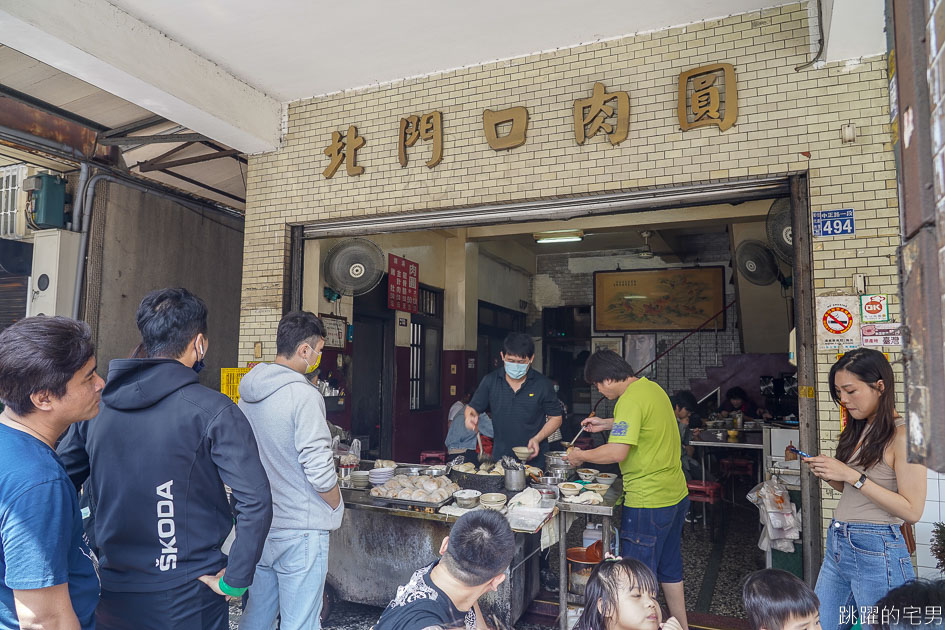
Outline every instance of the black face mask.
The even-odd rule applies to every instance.
[[[199,374],[205,367],[205,362],[203,358],[199,358],[193,365],[192,368],[194,372]],[[197,350],[197,355],[198,357],[202,354],[197,346],[195,344],[195,350]]]

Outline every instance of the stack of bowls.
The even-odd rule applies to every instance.
[[[352,471],[350,477],[352,487],[356,489],[366,489],[370,482],[370,475],[369,471]]]
[[[391,479],[394,474],[394,468],[376,468],[369,471],[369,480],[371,485],[376,486],[382,485]]]
[[[505,505],[507,501],[506,495],[501,493],[488,493],[480,495],[479,499],[480,503],[484,508],[494,510],[501,510]]]

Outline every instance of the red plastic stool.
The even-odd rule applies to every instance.
[[[446,460],[446,451],[422,451],[420,454],[420,464],[434,464],[438,463],[445,464]]]
[[[718,512],[721,507],[722,495],[722,485],[717,482],[690,481],[686,483],[689,491],[689,500],[693,503],[702,503],[705,507],[706,503],[712,507],[711,511],[706,512],[704,509],[704,514],[711,516],[710,537],[712,541],[716,540],[719,527],[719,523]],[[691,523],[691,529],[696,528],[694,519]]]
[[[732,502],[735,503],[735,479],[741,477],[745,477],[750,481],[754,480],[755,474],[755,462],[749,459],[738,457],[731,457],[720,460],[720,470],[722,477],[731,481],[732,487]]]

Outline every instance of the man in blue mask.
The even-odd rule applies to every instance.
[[[57,450],[73,483],[84,488],[95,516],[95,539],[99,548],[102,591],[96,614],[97,630],[226,630],[229,622],[226,596],[239,597],[252,582],[272,518],[271,492],[252,429],[242,411],[226,396],[200,385],[196,374],[209,347],[206,303],[183,287],[155,290],[144,297],[135,316],[142,339],[142,358],[111,360],[97,418],[71,428]],[[236,536],[227,557],[220,548],[235,522]],[[232,490],[235,519],[223,484]]]
[[[512,447],[527,446],[531,449],[530,463],[540,468],[544,468],[544,455],[548,448],[547,438],[560,427],[562,420],[562,410],[551,380],[532,368],[535,348],[531,337],[524,333],[512,332],[505,338],[501,355],[504,365],[484,378],[465,411],[466,428],[478,431],[479,414],[488,409],[492,418],[494,435],[493,458],[498,461],[504,455],[514,456]]]

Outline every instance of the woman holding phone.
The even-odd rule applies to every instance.
[[[895,410],[895,383],[892,368],[882,352],[860,348],[846,353],[832,367],[828,376],[831,397],[847,411],[848,421],[839,438],[835,457],[820,455],[803,459],[813,473],[842,494],[828,530],[825,553],[815,590],[820,600],[820,620],[824,630],[847,627],[852,611],[873,606],[891,589],[916,577],[901,529],[902,522],[915,523],[923,513],[926,495],[926,467],[908,462],[905,421]]]

